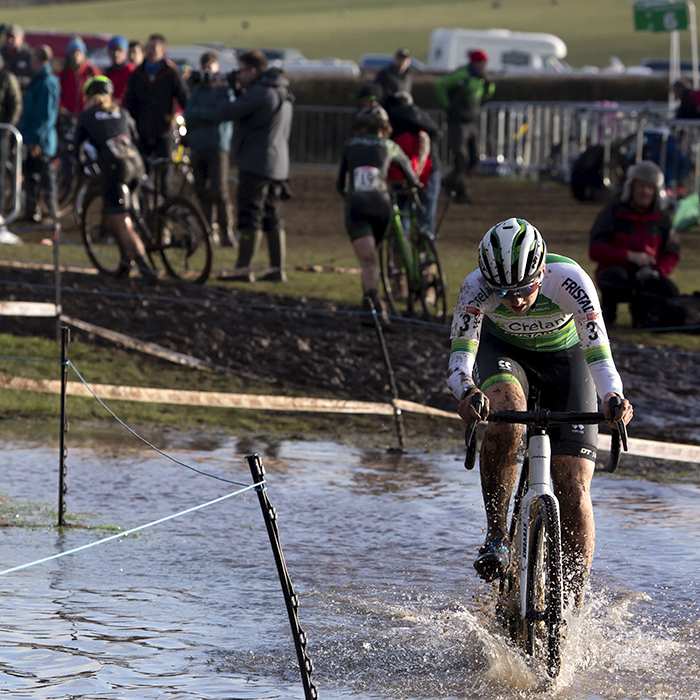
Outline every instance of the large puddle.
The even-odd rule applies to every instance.
[[[563,673],[555,687],[543,692],[539,678],[504,640],[493,621],[491,589],[479,585],[470,563],[482,541],[484,520],[477,473],[464,471],[459,455],[401,455],[325,442],[273,442],[208,434],[148,436],[182,460],[202,470],[247,483],[252,481],[243,455],[258,451],[267,467],[268,496],[276,510],[286,561],[301,602],[300,621],[308,636],[320,698],[364,699],[493,698],[700,698],[700,576],[698,486],[650,483],[596,475],[593,492],[597,523],[597,544],[591,591],[582,617],[569,621]],[[304,698],[287,615],[257,496],[251,492],[130,536],[0,577],[0,689],[7,698],[112,698],[143,700],[162,698]],[[144,448],[120,428],[100,434],[72,430],[68,440],[66,520],[82,527],[55,529],[59,455],[53,429],[18,423],[0,429],[3,463],[0,542],[0,570],[54,555],[214,499],[237,489],[183,468]]]

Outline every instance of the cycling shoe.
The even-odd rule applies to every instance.
[[[487,582],[491,582],[502,576],[508,566],[509,558],[509,545],[505,538],[489,540],[480,548],[478,557],[474,562],[474,566],[480,578]]]

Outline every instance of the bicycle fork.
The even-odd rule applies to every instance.
[[[520,560],[520,612],[522,620],[527,616],[528,584],[528,563],[534,554],[531,550],[532,541],[530,535],[530,530],[532,526],[532,506],[542,495],[548,495],[553,499],[557,521],[560,517],[558,501],[550,485],[551,467],[551,445],[549,436],[545,433],[530,435],[528,443],[529,463],[529,485],[522,502],[521,509],[521,536],[519,544]]]

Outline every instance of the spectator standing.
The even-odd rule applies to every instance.
[[[409,49],[402,48],[397,50],[391,64],[377,73],[375,81],[382,89],[385,97],[401,92],[412,94],[413,82],[413,77],[411,73],[411,59]]]
[[[200,59],[201,73],[193,75],[194,86],[188,99],[185,114],[191,152],[196,191],[206,218],[215,232],[214,217],[218,228],[218,238],[223,246],[234,246],[233,215],[228,180],[231,142],[234,124],[230,121],[219,122],[217,109],[218,101],[232,103],[236,100],[232,88],[226,83],[219,85],[219,64],[216,52],[205,52]],[[218,87],[214,87],[215,80]]]
[[[144,58],[143,48],[138,40],[129,42],[128,53],[129,61],[136,67],[140,66],[143,62]]]
[[[279,216],[280,203],[289,178],[289,141],[293,112],[293,97],[287,80],[278,69],[268,70],[267,59],[261,51],[256,50],[239,55],[238,84],[241,90],[234,103],[222,98],[218,104],[219,119],[234,121],[234,150],[239,172],[237,198],[239,239],[239,254],[237,264],[237,279],[255,281],[249,265],[264,231],[267,238],[271,271],[259,279],[270,281],[285,281],[286,235],[283,222]]]
[[[19,80],[13,73],[4,66],[3,59],[0,55],[0,122],[9,124],[16,126],[19,122],[22,111],[22,104],[23,100]]]
[[[175,65],[166,59],[167,45],[165,37],[159,34],[152,34],[147,41],[144,62],[129,76],[123,104],[136,122],[140,140],[140,149],[144,158],[153,157],[171,158],[174,147],[174,136],[172,120],[177,104],[185,109],[188,95],[186,87]],[[172,163],[168,163],[162,181],[162,194],[166,197],[171,190]]]
[[[22,94],[17,77],[3,66],[3,60],[0,54],[0,122],[16,126],[19,122],[22,110]],[[21,242],[19,237],[9,231],[6,226],[3,214],[6,210],[7,185],[8,168],[0,166],[0,243],[11,244],[17,244]],[[0,163],[6,163],[10,152],[9,141],[9,133],[4,129],[0,134]]]
[[[112,63],[105,73],[113,85],[113,94],[111,97],[111,101],[121,106],[126,89],[127,80],[136,67],[134,64],[128,61],[128,55],[129,43],[125,36],[115,35],[110,40],[107,47]]]
[[[86,83],[92,78],[100,74],[99,70],[87,57],[87,48],[81,37],[75,35],[68,44],[66,50],[65,64],[59,75],[61,92],[60,101],[60,108],[63,113],[72,117],[77,117],[84,107],[86,100],[83,90]]]
[[[590,232],[590,258],[599,264],[595,274],[601,293],[601,305],[606,326],[610,327],[615,324],[618,302],[632,302],[639,294],[674,296],[679,294],[678,288],[668,277],[680,259],[680,242],[668,213],[662,206],[661,193],[665,179],[660,168],[653,161],[641,161],[628,169],[620,200],[607,204],[598,214]]]
[[[56,210],[56,174],[50,163],[57,153],[57,136],[56,125],[59,111],[60,83],[52,71],[53,52],[50,47],[43,45],[33,49],[31,53],[31,65],[33,74],[24,98],[23,111],[19,126],[27,149],[27,156],[24,169],[26,194],[26,217],[36,222],[41,221],[41,214],[38,204],[40,189],[43,188],[50,214],[54,217]]]
[[[440,102],[447,112],[448,146],[453,158],[453,168],[442,183],[453,194],[455,203],[472,203],[472,199],[468,184],[473,168],[477,165],[479,158],[478,144],[480,112],[482,102],[492,97],[496,86],[488,79],[485,70],[488,59],[486,52],[477,49],[469,54],[470,63],[436,81],[435,91]]]
[[[421,197],[425,209],[417,211],[417,219],[420,226],[430,234],[435,235],[435,223],[441,180],[441,160],[439,154],[439,144],[442,134],[440,127],[428,113],[415,104],[409,93],[398,93],[386,99],[386,106],[393,131],[393,138],[411,158],[415,156],[417,160],[417,173],[424,188]],[[393,179],[397,173],[396,166],[392,166],[389,173],[389,179]]]
[[[690,86],[683,80],[677,80],[673,86],[673,91],[675,96],[680,102],[675,115],[675,119],[700,119],[700,105],[698,101],[700,94],[692,90]]]
[[[5,31],[5,39],[0,54],[4,61],[4,67],[16,76],[23,92],[25,91],[32,77],[32,72],[30,62],[31,49],[24,41],[25,35],[24,30],[17,24],[11,24]]]

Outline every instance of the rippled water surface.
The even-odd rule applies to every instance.
[[[266,465],[269,499],[276,508],[285,558],[301,602],[300,621],[308,636],[320,698],[386,699],[471,698],[700,698],[700,576],[698,487],[625,480],[597,474],[592,486],[597,520],[597,544],[591,591],[582,616],[569,621],[563,673],[554,688],[543,689],[539,675],[506,643],[493,622],[491,588],[479,585],[470,563],[483,537],[483,514],[477,473],[464,471],[459,455],[396,454],[326,442],[269,442],[209,435],[189,436],[165,435],[153,439],[183,461],[225,477],[251,483],[244,455],[258,451]],[[304,698],[289,624],[257,496],[248,493],[125,538],[0,577],[0,689],[6,698],[191,698]],[[193,473],[137,445],[127,433],[69,433],[67,519],[77,527],[55,528],[59,458],[56,441],[20,426],[0,431],[3,462],[0,543],[0,570],[38,560],[217,498],[238,488]]]

